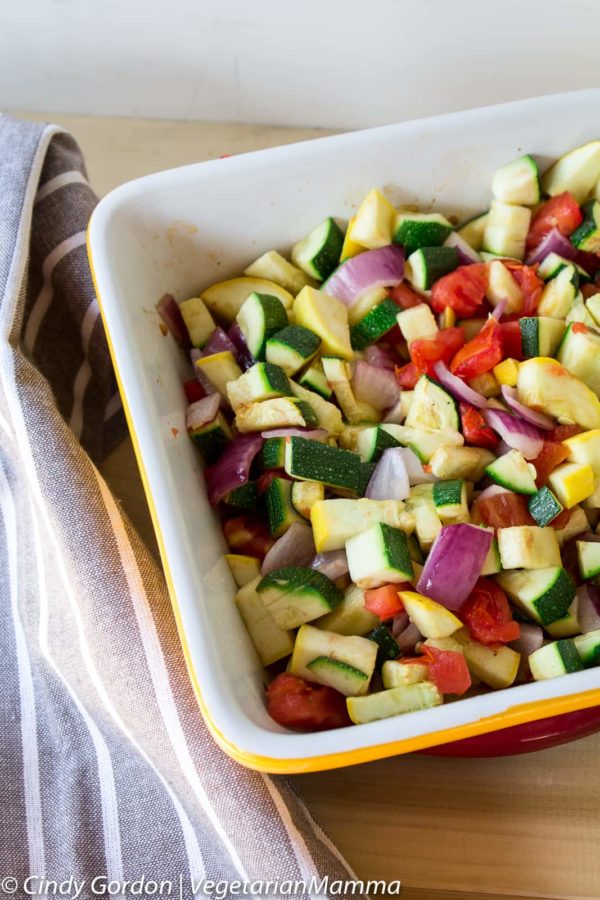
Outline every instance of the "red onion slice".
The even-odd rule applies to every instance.
[[[520,637],[509,644],[512,649],[526,657],[537,650],[543,645],[544,635],[542,628],[540,626],[527,623],[519,623],[521,632]]]
[[[356,364],[352,380],[353,389],[357,400],[368,403],[378,409],[386,409],[395,405],[399,398],[400,392],[400,387],[393,372],[386,369],[374,366],[364,361],[359,360]]]
[[[213,421],[217,415],[220,405],[220,396],[217,392],[210,395],[189,405],[186,412],[186,428],[188,432],[194,431]]]
[[[600,589],[595,584],[587,583],[577,588],[576,595],[578,599],[578,612],[577,617],[583,634],[600,629]]]
[[[389,448],[384,451],[369,481],[365,494],[367,498],[377,500],[404,500],[409,496],[410,488],[408,475],[401,448]]]
[[[530,409],[523,404],[519,402],[517,388],[506,385],[501,385],[501,392],[506,404],[526,422],[539,428],[546,430],[552,430],[555,426],[555,422],[551,417],[539,412]]]
[[[401,283],[404,277],[404,251],[398,245],[389,245],[384,247],[363,252],[341,264],[320,288],[327,294],[333,296],[348,306],[371,290],[381,287],[392,287]]]
[[[310,567],[319,571],[333,581],[347,574],[349,570],[346,553],[343,549],[316,554],[310,563]]]
[[[537,247],[527,258],[526,265],[530,266],[543,261],[546,257],[552,253],[557,254],[565,259],[573,259],[576,254],[576,250],[568,238],[562,235],[558,228],[553,228],[543,239]]]
[[[421,461],[411,448],[399,448],[402,455],[408,475],[410,486],[426,483],[433,483],[439,480],[436,476],[431,473],[424,470],[423,465]]]
[[[236,347],[237,353],[237,359],[238,363],[243,370],[247,370],[255,364],[255,360],[248,347],[244,336],[237,322],[234,322],[228,332],[228,336],[232,343]]]
[[[457,524],[443,526],[429,553],[419,579],[416,590],[440,603],[452,611],[459,611],[471,592],[479,576],[492,542],[493,530],[469,524]]]
[[[171,294],[165,294],[158,302],[155,307],[157,312],[176,342],[187,350],[191,345],[189,334],[177,302]]]
[[[216,327],[210,336],[202,351],[202,357],[212,355],[217,353],[227,351],[231,352],[237,361],[238,355],[238,351],[236,347],[225,332],[220,327]]]
[[[497,304],[494,309],[491,315],[499,322],[502,317],[508,304],[508,298],[502,298]]]
[[[247,483],[249,479],[250,468],[255,457],[261,449],[264,442],[263,437],[256,434],[245,434],[237,437],[228,444],[218,462],[205,470],[205,476],[209,501],[214,506],[227,495],[230,491]]]
[[[519,450],[527,460],[533,459],[539,455],[543,446],[543,440],[537,429],[522,419],[500,410],[488,408],[482,412],[488,425],[496,431],[509,447]]]
[[[289,528],[273,545],[264,558],[261,568],[261,574],[265,575],[274,570],[288,566],[296,566],[303,567],[308,566],[315,553],[312,529],[308,524],[294,522]]]
[[[467,265],[482,262],[481,257],[457,232],[453,231],[444,242],[444,246],[450,247],[454,247],[457,251],[460,265]]]
[[[395,638],[399,635],[409,626],[410,622],[407,612],[402,612],[393,617],[390,629]]]
[[[443,361],[437,361],[433,367],[434,374],[442,386],[446,388],[453,396],[478,408],[482,409],[487,406],[487,399],[464,383],[462,379],[452,373]]]
[[[412,654],[417,643],[423,640],[423,636],[418,629],[412,622],[405,629],[398,634],[395,634],[396,641],[400,649],[403,654]]]
[[[364,352],[366,362],[373,366],[393,371],[397,363],[396,355],[390,349],[382,347],[378,345],[369,345]]]
[[[406,416],[400,396],[398,400],[390,409],[384,412],[383,422],[389,424],[402,424]]]

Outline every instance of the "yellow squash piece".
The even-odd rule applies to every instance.
[[[340,258],[340,262],[343,262],[363,252],[366,248],[360,244],[351,237],[352,230],[356,221],[356,215],[350,218],[345,236]]]
[[[577,463],[590,465],[596,475],[600,475],[600,429],[593,429],[565,440],[563,444],[569,453],[568,461]]]
[[[348,236],[355,243],[368,249],[375,249],[391,244],[393,226],[396,218],[397,212],[390,202],[378,190],[373,189],[365,196],[353,221],[348,229]]]
[[[549,476],[549,485],[563,506],[570,508],[594,494],[595,487],[593,471],[590,465],[566,462],[557,467]]]
[[[462,627],[462,622],[447,608],[428,597],[415,592],[407,591],[400,591],[399,596],[411,621],[426,638],[442,638],[449,637]]]
[[[217,353],[202,357],[196,360],[195,367],[206,376],[214,387],[223,397],[227,397],[226,387],[229,382],[235,381],[242,375],[242,371],[238,365],[231,351],[222,351]]]
[[[566,422],[575,423],[584,428],[591,429],[600,428],[600,401],[592,390],[568,372],[566,368],[552,358],[537,357],[520,363],[517,384],[520,402],[533,409],[544,412]]]
[[[225,559],[239,588],[258,578],[260,574],[260,560],[256,557],[240,554],[225,554]]]
[[[243,304],[251,293],[269,294],[278,298],[287,311],[292,307],[293,297],[289,292],[275,282],[261,278],[247,277],[239,277],[215,284],[203,291],[201,297],[208,308],[218,318],[232,323]]]
[[[311,330],[321,338],[322,344],[321,350],[325,354],[349,360],[354,356],[350,341],[350,335],[347,309],[340,301],[313,288],[306,286],[298,295],[293,304],[293,311],[296,325],[302,325]]]
[[[500,385],[516,386],[518,381],[519,362],[511,358],[507,358],[493,368],[493,374]]]

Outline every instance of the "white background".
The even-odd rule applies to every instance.
[[[333,127],[360,127],[502,101],[600,84],[600,0],[303,0],[20,0],[0,0],[0,108]]]

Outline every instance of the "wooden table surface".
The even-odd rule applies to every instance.
[[[490,760],[454,760],[412,755],[321,774],[295,776],[293,780],[320,821],[362,879],[402,880],[404,900],[463,900],[534,897],[557,898],[600,898],[600,736],[528,756]],[[28,118],[55,120],[72,131],[85,152],[92,184],[100,195],[127,179],[162,169],[215,157],[300,140],[323,133],[316,130],[249,126],[27,114]],[[107,461],[102,471],[143,536],[155,548],[153,531],[130,441],[125,442]]]

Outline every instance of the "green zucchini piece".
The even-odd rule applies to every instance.
[[[358,455],[350,451],[340,449],[308,439],[294,436],[286,439],[285,458],[285,471],[295,479],[321,482],[331,487],[345,489],[353,492],[357,491],[360,475],[360,459]]]
[[[457,268],[459,264],[459,256],[455,247],[424,247],[413,252],[409,257],[407,261],[408,278],[416,289],[425,291],[430,289],[435,281]]]
[[[382,337],[397,324],[398,306],[390,297],[372,309],[356,324],[350,328],[350,338],[353,349],[362,350],[370,344],[374,343]]]
[[[563,511],[563,507],[554,494],[547,486],[543,486],[535,494],[531,495],[528,504],[528,508],[531,515],[539,526],[544,527],[548,525]]]
[[[273,478],[264,495],[270,534],[274,537],[279,537],[295,522],[302,522],[303,518],[295,511],[291,498],[292,481],[282,478]]]
[[[310,276],[320,281],[324,281],[333,271],[339,263],[344,240],[344,234],[336,223],[333,218],[329,217],[309,233],[309,235],[294,245],[291,254],[293,263]]]
[[[543,569],[503,572],[497,575],[496,579],[513,603],[522,611],[537,623],[545,626],[552,623],[566,614],[575,596],[575,586],[571,578],[563,567],[550,567]]]
[[[453,229],[451,223],[443,216],[437,213],[411,213],[403,212],[398,215],[395,226],[393,242],[402,245],[407,256],[421,248],[431,248],[441,246]]]
[[[331,611],[343,600],[343,594],[333,582],[320,572],[307,567],[285,567],[271,572],[261,579],[255,589],[280,628],[286,629],[298,627]]]
[[[266,344],[269,338],[288,325],[288,315],[280,299],[272,295],[253,292],[243,303],[237,315],[236,320],[245,339],[249,350],[253,357],[258,360],[264,359]]]
[[[290,325],[270,337],[266,344],[266,358],[268,362],[277,364],[288,375],[293,375],[317,353],[321,343],[320,338],[313,332],[303,326],[295,325]]]

